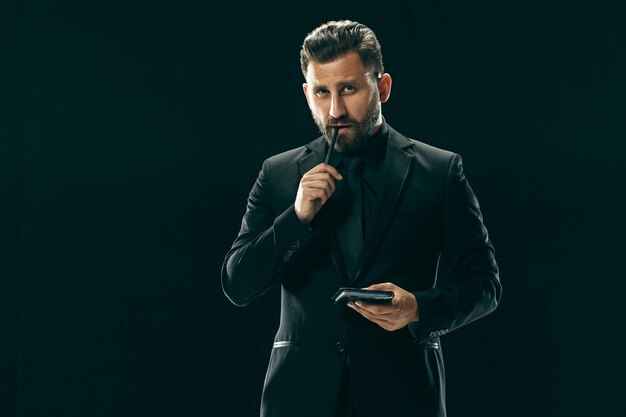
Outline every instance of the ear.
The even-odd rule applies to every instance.
[[[380,102],[383,103],[387,102],[390,96],[392,83],[392,77],[387,73],[383,73],[378,80],[378,86],[379,92]]]
[[[309,97],[307,93],[308,89],[308,85],[307,83],[303,83],[302,85],[303,89],[303,92],[307,101],[309,108],[311,108],[311,105],[309,101]]]

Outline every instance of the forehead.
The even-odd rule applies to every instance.
[[[347,80],[352,80],[357,81],[365,79],[368,75],[365,67],[357,52],[349,52],[330,62],[322,63],[311,61],[308,65],[306,79],[307,83],[311,85],[329,85],[340,83]]]

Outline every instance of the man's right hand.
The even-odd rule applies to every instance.
[[[343,180],[341,174],[333,167],[325,163],[321,163],[304,174],[300,182],[294,206],[297,215],[300,221],[305,224],[310,223],[335,191],[335,180]]]

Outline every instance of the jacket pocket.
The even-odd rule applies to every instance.
[[[415,347],[419,349],[434,349],[438,350],[439,348],[439,344],[438,342],[430,341],[418,341],[420,342],[415,342]]]
[[[293,340],[284,340],[280,341],[276,341],[272,344],[274,349],[279,348],[290,348],[295,347],[300,348],[304,345],[301,341]]]

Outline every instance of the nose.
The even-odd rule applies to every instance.
[[[331,105],[329,113],[333,118],[338,119],[346,115],[347,113],[343,97],[339,94],[333,94],[331,100]]]

